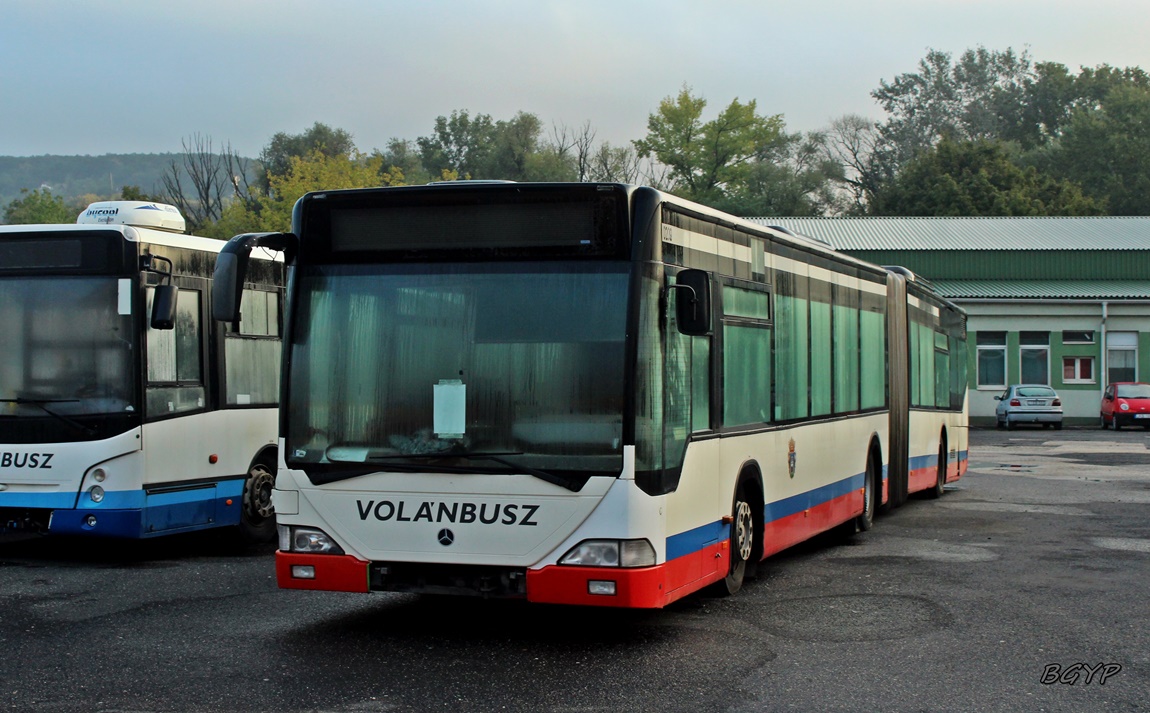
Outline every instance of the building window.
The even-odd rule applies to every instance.
[[[1038,384],[1049,385],[1049,332],[1024,331],[1020,333],[1020,382],[1026,384]]]
[[[1107,347],[1107,378],[1109,383],[1137,380],[1137,332],[1111,332],[1106,335]]]
[[[1063,344],[1094,344],[1094,331],[1062,331],[1062,340]]]
[[[976,337],[977,361],[977,383],[980,388],[987,387],[1002,388],[1006,386],[1006,332],[977,332]]]
[[[1063,357],[1063,378],[1062,380],[1064,384],[1082,384],[1095,383],[1094,374],[1094,361],[1093,357]]]

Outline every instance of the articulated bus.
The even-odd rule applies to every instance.
[[[185,235],[185,220],[174,207],[150,202],[94,202],[70,225],[0,226],[0,489],[0,530],[117,538],[141,538],[232,525],[248,539],[273,541],[276,530],[271,495],[276,464],[281,312],[285,269],[278,254],[262,251],[252,261],[242,293],[244,317],[235,329],[210,320],[210,278],[223,241]]]
[[[220,255],[215,280],[217,320],[237,319],[236,291],[252,247],[280,248],[290,266],[280,419],[281,455],[273,498],[278,520],[277,581],[282,588],[470,594],[550,603],[658,608],[705,587],[733,594],[763,558],[826,530],[870,528],[877,509],[900,504],[913,491],[936,495],[964,473],[967,459],[965,315],[906,271],[868,265],[809,239],[757,225],[649,188],[611,184],[461,183],[306,194],[295,206],[292,233],[237,235]]]

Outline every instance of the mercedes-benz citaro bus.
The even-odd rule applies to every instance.
[[[658,608],[705,587],[733,594],[762,559],[822,531],[868,529],[879,507],[898,505],[914,490],[938,495],[967,468],[965,315],[909,272],[862,263],[816,241],[752,223],[650,188],[611,184],[460,183],[440,185],[314,192],[296,202],[292,233],[237,235],[222,252],[215,275],[217,319],[231,322],[252,247],[282,248],[290,267],[280,428],[280,464],[273,496],[279,524],[278,583],[295,589],[459,593],[553,603]]]
[[[70,225],[0,225],[0,483],[0,530],[121,538],[141,538],[232,525],[250,539],[275,539],[271,492],[277,458],[276,408],[278,399],[281,309],[285,269],[279,255],[259,250],[242,287],[243,317],[234,325],[220,325],[210,319],[211,279],[222,241],[184,235],[185,220],[173,206],[143,201],[94,202]]]

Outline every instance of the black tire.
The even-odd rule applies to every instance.
[[[877,512],[881,496],[881,488],[879,483],[880,471],[873,456],[868,455],[864,486],[864,511],[855,518],[854,525],[855,530],[861,532],[868,531],[873,528],[875,513]]]
[[[1122,426],[1116,416],[1112,418],[1112,426],[1115,431],[1119,431],[1122,430]]]
[[[1108,427],[1104,416],[1100,415],[1100,428],[1105,431]]]
[[[948,462],[947,453],[947,444],[944,436],[940,441],[936,471],[936,482],[934,487],[925,491],[927,497],[931,499],[936,499],[943,496]]]
[[[1056,430],[1062,430],[1063,425],[1062,422],[1058,422],[1053,424],[1053,428]]]
[[[274,509],[271,500],[271,495],[274,484],[274,467],[258,461],[250,469],[244,484],[241,509],[240,533],[244,541],[251,543],[266,543],[276,540],[276,522]]]
[[[1004,428],[1004,422],[996,417],[996,428],[1000,429]]]
[[[717,584],[716,591],[723,596],[733,595],[741,589],[747,574],[748,564],[755,549],[755,521],[751,503],[748,499],[745,481],[741,481],[737,489],[733,509],[733,519],[729,541],[730,561],[729,571],[725,578]]]
[[[1006,421],[1006,426],[1007,430],[1015,430],[1016,426],[1015,422],[1011,421],[1008,417]]]

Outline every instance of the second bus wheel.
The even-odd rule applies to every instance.
[[[276,536],[275,512],[272,503],[272,493],[275,478],[273,470],[266,463],[256,462],[250,469],[244,484],[240,526],[241,533],[245,541],[256,543],[273,542]]]

